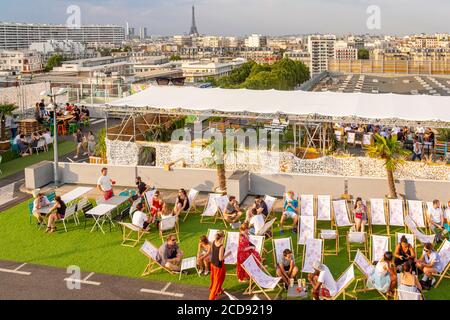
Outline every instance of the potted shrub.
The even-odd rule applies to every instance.
[[[12,116],[13,111],[18,108],[15,105],[11,104],[0,104],[0,150],[8,150],[10,147],[10,142],[6,137],[6,116]]]

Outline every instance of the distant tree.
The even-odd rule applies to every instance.
[[[358,59],[367,60],[370,58],[370,55],[368,50],[364,48],[360,48],[359,50],[358,48]]]
[[[168,59],[171,61],[180,61],[181,59],[182,58],[178,55],[173,55]]]
[[[47,72],[52,71],[54,67],[58,67],[61,66],[63,59],[63,57],[59,54],[54,54],[56,55],[52,55],[47,62],[47,63],[44,69]]]

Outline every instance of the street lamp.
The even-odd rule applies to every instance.
[[[54,182],[55,186],[58,186],[59,181],[58,172],[58,149],[57,132],[58,134],[57,125],[57,116],[56,112],[57,110],[56,97],[59,96],[66,94],[69,91],[65,88],[60,88],[57,92],[53,94],[51,90],[41,92],[40,96],[45,96],[50,98],[51,104],[53,107],[53,122],[54,126],[53,131],[53,135],[54,157]]]

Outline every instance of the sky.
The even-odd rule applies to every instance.
[[[401,35],[419,33],[450,33],[450,0],[275,0],[77,0],[0,0],[0,21],[31,23],[66,23],[68,15],[66,11],[69,6],[76,5],[80,8],[82,24],[115,24],[123,26],[128,22],[138,31],[140,27],[148,27],[148,34],[157,35],[171,35],[188,33],[191,25],[191,5],[195,5],[198,31],[202,34],[240,36],[255,33],[270,35],[281,35],[323,33],[333,33],[339,35],[352,33],[357,34],[384,34]],[[367,19],[379,22],[379,28],[371,29],[367,27]],[[371,6],[377,6],[380,12],[374,16],[375,10],[368,14],[367,9]]]

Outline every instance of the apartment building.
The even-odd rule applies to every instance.
[[[252,35],[245,39],[245,47],[252,48],[259,48],[266,47],[267,45],[267,37],[259,34],[252,34]]]
[[[108,43],[121,44],[125,39],[125,28],[113,25],[84,25],[77,29],[69,28],[65,25],[41,24],[28,24],[0,22],[0,49],[25,49],[35,42],[44,42],[48,40],[66,41],[69,40],[85,43]]]
[[[328,70],[328,59],[334,59],[335,54],[336,36],[332,35],[313,35],[308,37],[308,51],[311,57],[310,70],[312,76],[316,75],[324,71]]]
[[[16,74],[28,74],[35,73],[43,71],[44,68],[42,55],[38,51],[22,50],[0,50],[0,70],[7,71],[11,71]]]
[[[202,81],[206,81],[209,77],[218,78],[224,76],[229,75],[232,70],[239,67],[247,61],[244,59],[238,58],[231,61],[225,62],[203,61],[191,62],[183,63],[181,67],[182,71],[187,83],[197,83]]]

